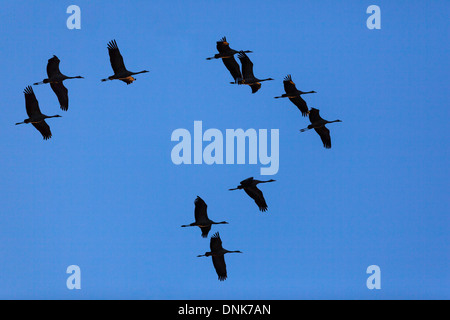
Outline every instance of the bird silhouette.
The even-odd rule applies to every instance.
[[[222,59],[223,63],[228,70],[232,76],[236,84],[239,80],[242,80],[242,76],[239,65],[233,56],[240,51],[229,48],[229,44],[227,41],[225,36],[216,43],[216,47],[219,52],[212,57],[205,58],[208,60],[217,59]],[[245,53],[251,53],[252,51],[246,49]]]
[[[145,70],[138,72],[132,72],[127,70],[125,66],[123,58],[118,48],[116,40],[111,40],[107,46],[110,58],[110,62],[113,70],[115,74],[105,79],[100,80],[105,81],[118,79],[124,82],[128,85],[137,79],[131,76],[135,75],[150,72]]]
[[[240,185],[235,188],[229,189],[230,191],[244,189],[245,192],[254,200],[258,207],[260,211],[264,212],[267,211],[268,207],[264,198],[263,194],[261,190],[257,188],[257,184],[264,183],[272,182],[277,181],[272,179],[265,181],[256,180],[252,177],[250,177],[240,182]]]
[[[227,250],[222,247],[222,242],[218,232],[217,232],[211,237],[210,244],[210,252],[205,252],[205,255],[199,255],[196,257],[207,257],[212,256],[212,261],[217,274],[220,281],[224,281],[227,277],[227,271],[224,256],[227,253],[243,253],[239,250],[231,251]]]
[[[48,60],[47,67],[47,72],[48,78],[43,80],[44,81],[34,83],[33,85],[38,85],[42,84],[49,83],[52,89],[56,95],[60,104],[60,108],[64,111],[68,110],[69,101],[68,96],[68,92],[67,88],[63,85],[63,81],[69,79],[84,78],[81,76],[67,76],[61,73],[59,67],[60,61],[58,57],[55,55]]]
[[[287,75],[284,79],[283,84],[284,84],[284,88],[286,93],[279,96],[275,97],[275,99],[284,98],[289,98],[290,101],[295,105],[296,105],[302,114],[302,116],[307,116],[309,110],[306,102],[302,99],[301,95],[305,94],[316,93],[315,91],[304,92],[297,89],[294,82],[292,80],[291,75]]]
[[[187,227],[196,226],[200,228],[202,233],[201,236],[206,239],[211,228],[211,225],[216,224],[227,224],[229,223],[225,221],[219,222],[215,222],[209,219],[207,213],[207,206],[204,200],[198,196],[197,197],[194,202],[195,206],[195,222],[192,223],[188,225],[183,225],[180,227]]]
[[[23,121],[15,124],[17,125],[25,123],[26,124],[31,123],[42,135],[44,140],[50,139],[52,135],[50,128],[45,121],[45,119],[58,117],[62,117],[60,115],[48,116],[41,113],[38,102],[31,86],[27,86],[24,90],[26,109],[29,118]]]
[[[331,141],[330,132],[328,128],[326,128],[326,124],[337,122],[341,122],[343,121],[339,120],[330,121],[322,119],[319,114],[319,110],[312,107],[309,113],[309,117],[311,124],[306,128],[300,130],[300,132],[304,132],[313,129],[318,133],[322,141],[325,148],[330,149],[331,147]]]
[[[242,51],[240,51],[238,55],[239,60],[240,59],[242,66],[242,79],[234,82],[235,83],[231,82],[232,84],[236,83],[240,85],[248,85],[252,88],[252,93],[256,93],[261,87],[261,82],[266,81],[275,80],[271,78],[261,79],[259,79],[254,76],[253,69],[253,64],[252,62],[246,54]]]

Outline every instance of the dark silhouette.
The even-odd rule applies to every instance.
[[[31,123],[42,135],[44,140],[50,139],[52,135],[49,125],[45,121],[45,119],[50,118],[61,117],[60,115],[48,116],[41,113],[38,102],[31,86],[29,86],[24,89],[26,107],[26,111],[29,117],[22,122],[16,123],[16,125],[26,123]]]
[[[261,79],[256,78],[253,73],[253,64],[246,54],[242,51],[240,51],[238,55],[239,60],[240,59],[242,66],[242,79],[236,82],[240,85],[245,84],[243,85],[248,85],[252,88],[252,93],[256,93],[261,87],[261,82],[266,81],[275,80],[271,78]]]
[[[340,120],[328,121],[321,118],[319,114],[319,110],[312,107],[309,113],[309,117],[311,124],[306,128],[300,130],[300,132],[304,132],[308,130],[313,129],[318,133],[322,141],[325,148],[330,149],[331,147],[331,140],[330,133],[329,129],[324,126],[329,123],[339,122],[343,122]]]
[[[205,238],[207,237],[210,230],[212,224],[227,224],[229,223],[225,221],[219,222],[215,222],[209,219],[207,213],[207,206],[203,199],[198,196],[197,197],[194,202],[195,206],[195,222],[192,223],[188,225],[183,225],[180,227],[184,227],[197,226],[201,229],[202,233],[201,235],[204,239]]]
[[[126,83],[127,85],[132,83],[136,79],[131,76],[143,73],[150,72],[145,70],[138,72],[131,72],[126,69],[123,58],[120,52],[115,40],[111,40],[107,45],[110,58],[110,62],[113,70],[114,71],[114,75],[100,81],[105,81],[117,79],[122,81]]]
[[[257,184],[262,183],[274,182],[275,180],[272,179],[265,181],[256,180],[252,177],[249,178],[244,180],[240,182],[240,184],[237,188],[229,189],[230,191],[235,190],[244,189],[244,190],[255,202],[258,206],[260,211],[264,212],[267,211],[268,207],[264,198],[262,191],[257,188]]]
[[[216,47],[219,52],[212,57],[206,58],[207,60],[218,59],[222,59],[222,61],[225,66],[229,71],[236,83],[241,80],[242,80],[242,76],[239,65],[235,60],[234,55],[239,52],[229,47],[229,43],[227,42],[226,37],[224,37],[216,43]],[[253,51],[245,50],[247,51],[242,51],[247,53],[251,53]]]
[[[301,95],[305,94],[316,93],[315,91],[303,92],[297,89],[294,82],[292,80],[291,75],[287,75],[284,79],[283,84],[284,84],[284,88],[286,93],[279,96],[275,97],[275,99],[282,98],[289,98],[290,101],[295,105],[296,105],[302,114],[302,116],[307,116],[308,114],[308,107],[306,103],[301,97]]]
[[[212,256],[213,264],[217,274],[220,281],[224,281],[227,277],[227,272],[224,257],[225,253],[243,253],[238,250],[234,251],[230,251],[223,248],[221,239],[217,231],[211,238],[210,243],[210,247],[211,251],[207,252],[203,255],[199,255],[196,257]]]
[[[70,77],[65,75],[61,73],[59,67],[60,61],[58,57],[54,55],[53,57],[48,60],[47,68],[47,72],[48,78],[40,82],[34,83],[34,85],[49,83],[52,89],[56,95],[60,104],[60,108],[64,111],[68,111],[68,92],[67,88],[63,85],[63,81],[67,79],[74,79],[79,78],[83,79],[83,76],[78,76]]]

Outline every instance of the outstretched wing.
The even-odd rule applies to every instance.
[[[239,80],[237,79],[242,79],[242,76],[239,65],[233,56],[232,57],[226,58],[222,58],[222,61],[232,76],[235,81]]]
[[[262,192],[255,186],[250,186],[252,187],[248,187],[244,188],[244,190],[255,202],[259,208],[259,210],[263,212],[267,211],[268,206],[267,205]]]
[[[321,121],[325,121],[320,117],[319,112],[319,110],[314,108],[311,108],[309,115],[310,122],[313,123],[319,122]]]
[[[47,123],[43,120],[43,121],[36,123],[32,123],[32,124],[41,134],[42,135],[44,140],[47,140],[51,138],[52,134],[50,130],[50,128]]]
[[[27,86],[24,90],[25,99],[26,107],[26,111],[29,117],[31,118],[37,115],[40,115],[41,113],[37,99],[31,86]]]
[[[285,91],[287,93],[291,93],[296,92],[298,91],[296,87],[294,82],[293,82],[290,74],[285,77],[283,82]]]
[[[217,233],[214,233],[210,240],[210,248],[212,253],[219,252],[223,249],[222,246],[222,242],[220,237],[219,232],[215,232]]]
[[[64,86],[62,82],[57,82],[59,83],[50,83],[50,85],[57,97],[60,105],[60,107],[63,111],[67,111],[68,109],[68,91],[66,87]]]
[[[60,74],[59,66],[60,62],[59,58],[58,57],[54,55],[53,57],[48,60],[47,68],[47,72],[48,78],[52,78],[52,77],[57,75]]]
[[[226,280],[227,276],[226,264],[225,261],[223,253],[222,255],[214,256],[212,256],[212,261],[217,274],[220,281],[222,281]]]
[[[329,129],[324,126],[318,128],[314,128],[315,130],[319,135],[322,141],[325,148],[330,149],[331,147],[331,140],[330,133]]]
[[[254,78],[253,69],[253,64],[246,54],[242,51],[240,51],[238,55],[239,60],[240,59],[242,66],[242,74],[245,80],[246,79],[250,79]]]
[[[125,67],[123,58],[121,54],[117,45],[116,40],[112,40],[107,45],[109,53],[111,65],[115,74],[119,74],[123,72],[127,71]]]
[[[204,221],[208,219],[207,212],[207,206],[203,199],[198,196],[197,197],[194,202],[195,206],[195,221],[197,222]]]
[[[297,107],[300,111],[304,117],[308,115],[308,107],[304,99],[299,96],[298,96],[294,98],[289,98],[289,99],[293,104],[297,106]]]
[[[220,238],[219,232],[215,232],[211,238],[210,243],[210,247],[212,254],[213,252],[212,258],[213,264],[219,279],[221,281],[225,280],[227,278],[226,263],[225,265],[224,255],[222,254],[215,255],[214,253],[221,252],[223,248],[222,247],[222,242]]]
[[[223,38],[218,41],[217,40],[216,47],[219,52],[220,53],[224,53],[230,50],[229,44],[226,39],[226,37],[223,37]]]

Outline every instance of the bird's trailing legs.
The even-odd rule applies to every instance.
[[[312,129],[308,127],[306,128],[298,130],[301,132],[304,132],[309,130]]]

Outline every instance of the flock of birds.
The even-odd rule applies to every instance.
[[[253,64],[247,54],[253,52],[248,50],[238,51],[231,49],[225,37],[216,42],[218,53],[206,60],[221,59],[235,81],[230,84],[249,85],[253,94],[262,88],[261,82],[275,80],[271,78],[260,79],[255,77],[253,71]],[[304,92],[297,89],[291,75],[287,75],[283,81],[285,93],[274,98],[287,98],[296,106],[304,117],[308,116],[311,123],[306,128],[299,130],[302,132],[313,129],[317,132],[321,139],[325,148],[331,148],[330,130],[325,126],[330,123],[341,122],[341,120],[328,121],[320,117],[318,109],[313,108],[309,109],[302,95],[316,93],[315,91]],[[26,110],[28,118],[15,125],[31,123],[41,134],[44,140],[50,139],[52,135],[50,128],[45,119],[60,117],[60,115],[47,116],[40,111],[38,101],[31,86],[27,86],[24,90]],[[69,105],[68,91],[62,82],[69,79],[84,78],[80,76],[70,77],[62,74],[59,68],[60,60],[54,56],[48,60],[47,69],[48,78],[33,84],[36,85],[49,83],[56,96],[63,111],[68,111]],[[107,45],[111,66],[115,74],[101,80],[102,82],[110,80],[121,80],[128,85],[135,81],[134,75],[150,72],[146,70],[138,72],[132,72],[126,69],[123,58],[120,52],[116,41],[112,40]],[[232,251],[224,249],[218,231],[210,239],[210,251],[197,257],[211,256],[214,267],[220,281],[227,279],[227,272],[224,257],[225,253],[242,253],[238,250]],[[207,213],[207,206],[203,198],[197,197],[194,202],[195,206],[195,222],[180,227],[190,227],[195,226],[201,228],[201,236],[206,238],[213,224],[227,224],[227,221],[215,222],[209,219]],[[262,192],[257,186],[258,184],[272,182],[276,180],[259,181],[251,177],[240,182],[240,186],[228,190],[244,190],[256,203],[260,211],[265,212],[268,207]],[[237,54],[241,64],[241,68],[233,56]]]
[[[211,256],[213,264],[219,279],[221,282],[227,278],[227,273],[224,255],[227,253],[243,253],[239,250],[231,251],[227,250],[222,247],[222,242],[218,232],[213,234],[210,240],[210,247],[211,251],[207,252],[203,255],[198,255],[198,257],[207,257]],[[195,206],[194,214],[195,220],[192,224],[184,225],[180,227],[199,227],[201,231],[201,235],[204,239],[207,237],[212,225],[217,224],[228,224],[228,221],[215,222],[208,218],[207,210],[207,206],[204,200],[198,196],[197,197],[194,202]],[[267,211],[268,207],[262,192],[257,186],[259,183],[267,183],[276,181],[272,179],[265,181],[257,180],[251,177],[240,182],[240,185],[235,188],[228,189],[231,191],[236,190],[243,190],[254,200],[260,211],[264,212]]]
[[[216,42],[218,53],[211,57],[205,58],[208,60],[217,59],[221,59],[235,81],[230,84],[246,85],[250,86],[253,94],[259,91],[262,86],[261,82],[275,80],[271,78],[260,79],[254,76],[253,69],[253,64],[247,54],[253,52],[249,50],[243,50],[239,51],[231,49],[225,37]],[[280,96],[275,97],[275,99],[288,98],[299,110],[304,117],[309,115],[310,125],[299,131],[304,132],[313,128],[319,135],[325,148],[331,148],[331,141],[330,132],[326,125],[330,123],[341,122],[341,120],[328,121],[320,117],[318,109],[313,108],[309,109],[306,102],[301,96],[305,94],[317,93],[314,91],[304,92],[297,89],[295,84],[292,80],[291,75],[287,75],[283,81],[285,93]],[[210,250],[203,255],[198,255],[198,257],[212,257],[213,265],[220,281],[227,279],[227,271],[224,256],[228,253],[242,253],[238,250],[230,251],[223,248],[222,241],[218,232],[215,232],[210,240]],[[197,196],[194,202],[195,206],[195,222],[188,225],[183,225],[180,227],[189,227],[196,226],[201,229],[201,236],[206,238],[213,224],[228,224],[227,221],[216,222],[209,219],[207,213],[207,206],[204,200]],[[256,203],[260,211],[265,212],[268,207],[262,192],[257,186],[258,184],[272,182],[276,180],[259,181],[251,177],[240,182],[240,186],[228,190],[239,190],[243,189]],[[236,53],[241,63],[241,68],[234,57]]]
[[[58,57],[54,55],[53,57],[48,60],[47,67],[47,72],[48,78],[44,79],[43,81],[34,83],[33,85],[45,84],[49,83],[51,87],[58,99],[60,107],[63,111],[68,111],[69,104],[68,89],[64,86],[63,81],[70,79],[83,78],[82,76],[78,76],[70,77],[62,74],[59,68],[60,61]],[[24,90],[26,110],[28,118],[23,121],[15,124],[26,124],[31,123],[41,134],[44,140],[50,139],[52,135],[49,125],[47,124],[45,120],[50,118],[61,117],[60,115],[48,116],[42,113],[40,110],[38,101],[31,86],[27,86]],[[111,66],[115,74],[113,75],[101,80],[102,82],[110,80],[120,80],[126,83],[127,85],[136,80],[133,75],[150,72],[146,70],[138,72],[132,72],[126,69],[123,58],[115,40],[111,40],[107,45]]]
[[[225,37],[217,41],[216,47],[219,52],[212,57],[206,58],[207,60],[218,59],[222,59],[223,63],[230,73],[234,80],[231,84],[248,85],[251,87],[252,93],[256,93],[262,87],[261,82],[275,80],[271,78],[259,79],[254,76],[252,62],[246,53],[253,53],[249,50],[239,51],[231,49]],[[331,148],[331,141],[330,132],[326,125],[330,123],[339,122],[343,122],[340,120],[329,121],[320,117],[318,109],[313,108],[309,109],[306,102],[301,96],[305,94],[317,93],[314,91],[304,92],[297,89],[295,84],[292,80],[291,75],[287,75],[283,81],[285,93],[280,96],[275,97],[275,99],[284,98],[288,98],[300,111],[303,117],[309,115],[309,119],[311,123],[309,126],[299,131],[304,132],[313,128],[319,135],[325,148]],[[241,69],[234,57],[236,53],[241,63]]]

